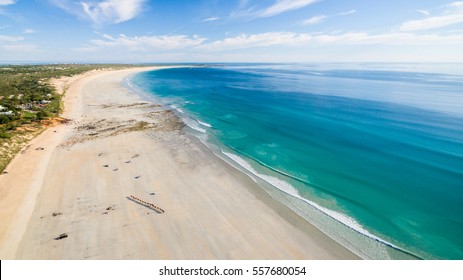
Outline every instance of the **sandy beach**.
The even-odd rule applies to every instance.
[[[7,167],[8,174],[0,175],[0,259],[357,259],[355,255],[331,239],[280,203],[274,200],[252,180],[214,155],[196,139],[186,133],[181,122],[174,113],[144,99],[120,85],[126,76],[148,69],[135,68],[115,71],[93,71],[80,76],[54,81],[59,91],[67,89],[64,99],[65,110],[62,116],[72,121],[48,129],[29,144]],[[151,204],[166,212],[159,211],[147,204]]]

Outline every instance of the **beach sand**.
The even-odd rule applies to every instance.
[[[136,69],[113,71],[94,71],[71,79],[54,81],[63,89],[70,85],[65,96],[65,110],[63,117],[71,119],[70,123],[52,127],[35,139],[8,166],[8,174],[0,176],[0,259],[357,259],[355,255],[331,239],[280,203],[273,199],[251,179],[214,155],[196,139],[186,133],[181,122],[172,112],[145,100],[121,86],[121,79],[144,69]],[[163,214],[130,198],[131,195],[163,209]]]

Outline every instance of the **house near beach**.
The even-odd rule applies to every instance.
[[[10,116],[14,114],[12,110],[7,111],[3,111],[7,109],[7,108],[1,105],[0,106],[0,115],[3,115]]]
[[[13,111],[9,110],[11,111],[0,112],[0,115],[12,116],[14,114]]]

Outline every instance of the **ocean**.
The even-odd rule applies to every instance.
[[[212,152],[251,177],[276,199],[285,204],[329,236],[363,258],[382,259],[463,259],[463,65],[452,64],[230,64],[175,68],[140,73],[129,78],[126,83],[155,102],[175,111],[187,126],[188,131],[209,147]]]

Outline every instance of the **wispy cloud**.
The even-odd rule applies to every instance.
[[[14,19],[16,18],[16,16],[7,12],[6,9],[5,9],[1,7],[5,7],[9,5],[15,4],[18,1],[16,0],[0,0],[0,15],[1,15]]]
[[[307,19],[303,21],[302,25],[312,25],[317,24],[324,21],[327,17],[326,15],[318,15],[320,16],[315,16]]]
[[[6,51],[15,52],[25,53],[23,52],[34,52],[38,51],[38,46],[34,44],[14,44],[10,45],[3,45],[0,47]]]
[[[446,8],[444,12],[439,16],[426,17],[426,18],[418,20],[412,20],[404,22],[400,27],[400,30],[405,31],[411,31],[424,30],[435,29],[445,27],[451,25],[457,24],[463,22],[463,2],[454,2],[444,6]],[[424,13],[422,14],[429,15],[429,11],[428,14]]]
[[[0,42],[4,43],[5,42],[14,42],[23,41],[24,39],[24,37],[20,36],[12,36],[0,35]]]
[[[138,16],[142,9],[142,6],[145,0],[106,0],[108,1],[90,2],[81,2],[82,7],[85,13],[96,23],[107,22],[114,23],[118,23],[130,20]]]
[[[426,10],[416,10],[417,12],[422,14],[426,16],[429,16],[430,14],[430,12]]]
[[[268,33],[250,34],[243,34],[235,37],[231,37],[205,44],[199,45],[198,48],[214,52],[226,51],[259,47],[284,46],[291,46],[295,47],[299,46],[350,45],[387,45],[391,46],[416,45],[454,45],[463,44],[463,34],[444,35],[434,34],[421,35],[412,33],[396,32],[376,34],[372,34],[361,32],[351,32],[335,34],[327,34],[319,33],[315,34],[305,33],[281,32],[266,32]]]
[[[3,6],[15,4],[16,0],[0,0],[0,5],[4,5]]]
[[[220,18],[218,17],[211,17],[207,18],[201,21],[204,22],[210,22],[220,20]]]
[[[23,32],[25,34],[32,34],[36,32],[34,29],[24,29]]]
[[[421,50],[431,50],[442,49],[457,50],[463,43],[463,33],[451,33],[420,34],[409,32],[388,32],[378,33],[356,32],[346,32],[309,33],[285,32],[271,32],[242,34],[234,36],[229,35],[217,40],[209,40],[201,36],[176,35],[141,36],[113,35],[99,34],[98,38],[72,50],[83,56],[99,60],[106,57],[110,54],[112,59],[145,61],[150,59],[161,61],[238,61],[242,60],[257,61],[302,61],[331,59],[336,60],[342,59],[353,60],[372,60],[385,59],[392,60],[423,59]],[[339,52],[326,52],[327,47],[339,50]],[[461,56],[449,53],[456,59],[461,61]],[[352,51],[352,47],[356,50],[366,50],[361,52]],[[0,51],[5,44],[0,43]],[[446,60],[451,58],[446,53]]]
[[[339,16],[343,16],[350,15],[356,13],[356,11],[357,10],[353,9],[348,11],[337,13],[338,14],[326,15],[322,15],[314,16],[303,21],[302,24],[305,25],[312,25],[320,23],[324,21],[329,18]]]
[[[257,47],[267,47],[277,45],[282,45],[297,44],[305,42],[309,39],[306,34],[300,34],[289,32],[266,32],[268,33],[250,34],[252,35],[243,34],[233,37],[226,38],[222,40],[218,40],[208,44],[201,45],[200,48],[211,51],[218,51],[239,49],[243,49]]]
[[[416,45],[438,45],[455,44],[457,45],[463,43],[463,34],[450,35],[432,34],[428,34],[424,35],[404,32],[395,32],[376,34],[372,34],[361,32],[356,33],[347,33],[335,35],[319,35],[313,37],[314,42],[321,43],[331,43],[349,45],[388,45],[393,46]]]
[[[276,0],[272,5],[265,8],[259,8],[255,5],[253,6],[249,6],[249,1],[245,1],[241,0],[238,9],[229,16],[232,18],[249,18],[254,19],[259,18],[272,17],[286,12],[300,9],[317,2],[321,1],[323,0]]]
[[[321,1],[319,0],[277,0],[273,5],[269,7],[257,12],[258,17],[270,17],[275,16],[288,11],[300,9],[307,6],[315,3]]]
[[[455,1],[457,2],[453,2],[446,5],[443,6],[445,7],[461,7],[459,8],[463,7],[463,1]]]
[[[103,34],[101,39],[96,39],[91,41],[92,46],[88,46],[85,48],[94,47],[122,47],[132,51],[168,50],[182,49],[197,46],[204,42],[207,39],[196,35],[190,37],[185,35],[176,35],[146,36],[136,36],[132,37],[122,34],[116,37],[105,34]]]
[[[355,9],[354,9],[347,11],[338,13],[337,15],[339,16],[343,16],[353,14],[357,12]]]
[[[0,49],[5,51],[12,52],[30,52],[37,51],[38,47],[37,45],[26,42],[25,41],[24,43],[25,39],[23,36],[14,36],[0,35]]]
[[[59,0],[50,0],[54,5],[70,13],[79,17],[79,18],[89,20],[98,25],[105,24],[114,24],[128,21],[138,16],[142,12],[144,5],[148,0],[115,0],[93,1],[81,1]]]

